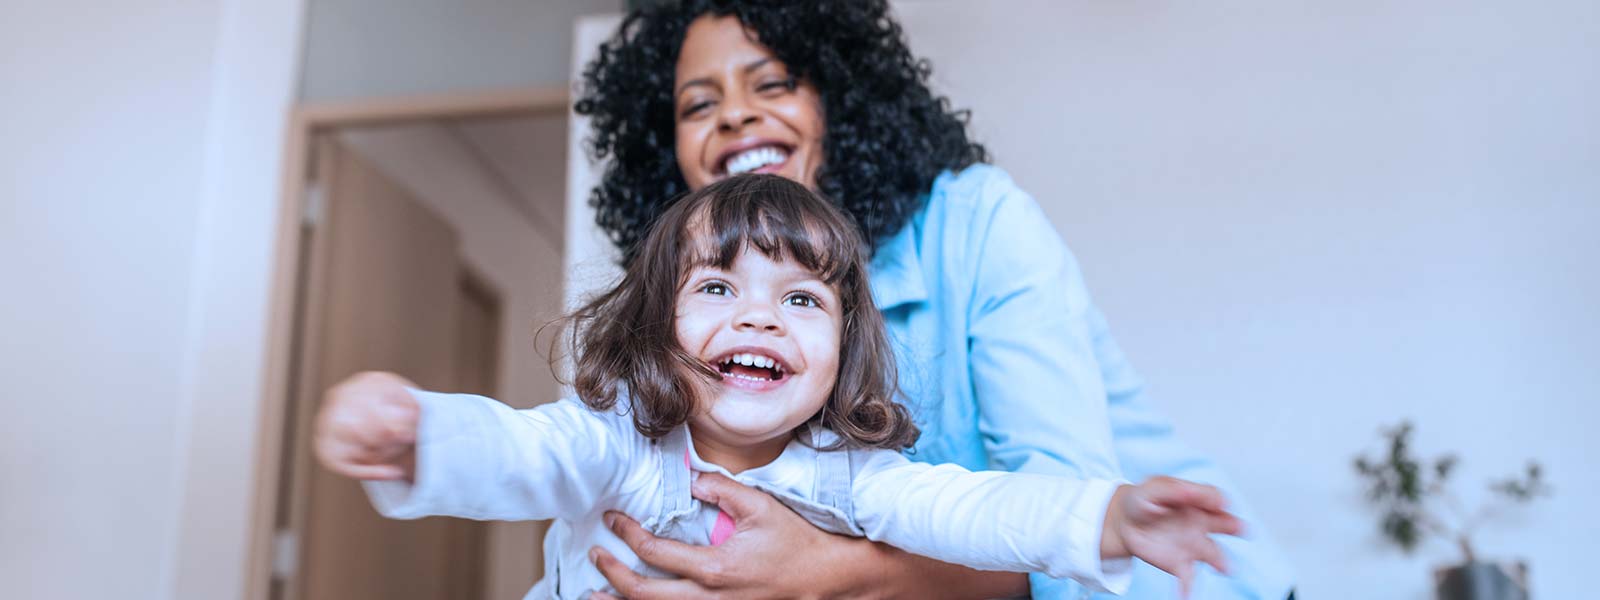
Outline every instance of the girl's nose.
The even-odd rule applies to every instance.
[[[735,329],[742,331],[763,331],[771,333],[778,333],[782,331],[781,321],[773,310],[762,303],[750,303],[738,315],[735,321]]]

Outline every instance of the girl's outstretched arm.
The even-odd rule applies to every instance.
[[[318,420],[317,453],[324,465],[334,472],[362,480],[370,499],[383,516],[406,519],[440,515],[486,520],[528,520],[577,517],[591,510],[615,491],[619,473],[638,463],[643,442],[637,442],[628,420],[598,414],[573,401],[559,401],[520,411],[495,400],[475,395],[434,393],[415,389],[409,381],[390,373],[362,373],[331,389]]]

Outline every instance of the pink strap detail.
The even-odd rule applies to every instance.
[[[735,523],[726,513],[719,511],[716,520],[711,536],[710,541],[712,546],[720,545],[735,533]]]
[[[727,514],[719,510],[710,538],[710,542],[713,547],[721,544],[735,532],[735,523]],[[690,451],[686,449],[684,456],[685,467],[690,468],[692,473]]]

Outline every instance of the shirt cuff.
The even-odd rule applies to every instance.
[[[1068,508],[1069,514],[1086,516],[1086,520],[1076,520],[1070,531],[1068,564],[1079,568],[1072,573],[1049,573],[1054,577],[1069,576],[1092,590],[1121,594],[1126,593],[1132,582],[1133,558],[1125,558],[1103,560],[1100,555],[1101,543],[1107,510],[1116,490],[1128,482],[1119,480],[1085,480],[1083,491]]]
[[[416,457],[412,482],[401,480],[363,480],[361,484],[374,508],[385,517],[395,519],[415,519],[435,514],[427,509],[438,506],[438,497],[446,486],[439,483],[444,480],[440,471],[447,462],[437,458],[450,449],[448,443],[469,427],[471,409],[463,403],[465,396],[441,394],[408,388],[420,407],[415,453]],[[443,406],[448,401],[452,406]]]

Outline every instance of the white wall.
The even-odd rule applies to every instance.
[[[570,57],[572,21],[580,15],[621,10],[622,0],[479,0],[442,2],[422,0],[309,0],[305,70],[302,97],[309,101],[371,97],[424,95],[462,91],[566,83]]]
[[[596,213],[588,203],[590,193],[599,182],[602,165],[593,164],[584,148],[589,134],[589,119],[573,113],[568,133],[568,159],[563,262],[565,275],[563,303],[567,308],[574,309],[596,292],[604,289],[622,276],[616,264],[619,254],[600,229],[595,225]],[[621,14],[591,16],[578,19],[573,26],[574,45],[572,55],[571,74],[576,82],[585,65],[597,55],[599,43],[610,37],[621,21]]]
[[[915,51],[933,60],[937,86],[974,112],[974,128],[1002,165],[1033,193],[1082,260],[1092,289],[1155,399],[1177,423],[1184,438],[1228,466],[1297,568],[1302,597],[1428,599],[1430,566],[1456,557],[1442,544],[1407,559],[1379,543],[1350,466],[1355,452],[1375,450],[1378,427],[1416,418],[1423,452],[1460,451],[1465,462],[1458,476],[1468,501],[1476,501],[1485,480],[1515,471],[1530,457],[1544,462],[1557,496],[1480,533],[1482,555],[1527,557],[1538,597],[1586,597],[1583,559],[1599,532],[1596,444],[1586,428],[1600,420],[1600,270],[1591,265],[1600,252],[1600,82],[1600,4],[1568,0],[1529,5],[1492,2],[1320,3],[1227,2],[1191,3],[994,0],[986,2],[901,2],[897,6]],[[582,189],[569,189],[569,267],[600,251]],[[598,17],[579,24],[578,53],[610,32]],[[593,177],[588,165],[574,160],[570,182]]]
[[[296,2],[218,1],[132,5],[82,2],[10,3],[0,24],[0,188],[5,208],[0,223],[0,374],[6,383],[5,418],[0,419],[0,576],[7,598],[121,598],[230,597],[240,591],[259,385],[282,128],[292,94],[300,14]],[[235,420],[216,422],[217,409]]]
[[[1408,560],[1375,542],[1375,518],[1363,508],[1349,461],[1356,452],[1376,449],[1376,429],[1404,418],[1416,419],[1421,450],[1462,452],[1461,489],[1476,500],[1486,479],[1517,471],[1528,457],[1544,461],[1558,495],[1480,535],[1481,554],[1528,557],[1539,597],[1587,596],[1582,561],[1600,528],[1592,508],[1600,494],[1591,424],[1600,421],[1600,270],[1591,265],[1600,255],[1600,27],[1600,6],[1592,2],[1200,3],[1011,2],[902,4],[906,28],[957,105],[973,107],[975,129],[1005,167],[1036,196],[1082,260],[1092,289],[1155,398],[1179,424],[1184,438],[1226,463],[1296,564],[1305,597],[1427,598],[1429,565],[1455,557],[1443,544]]]

